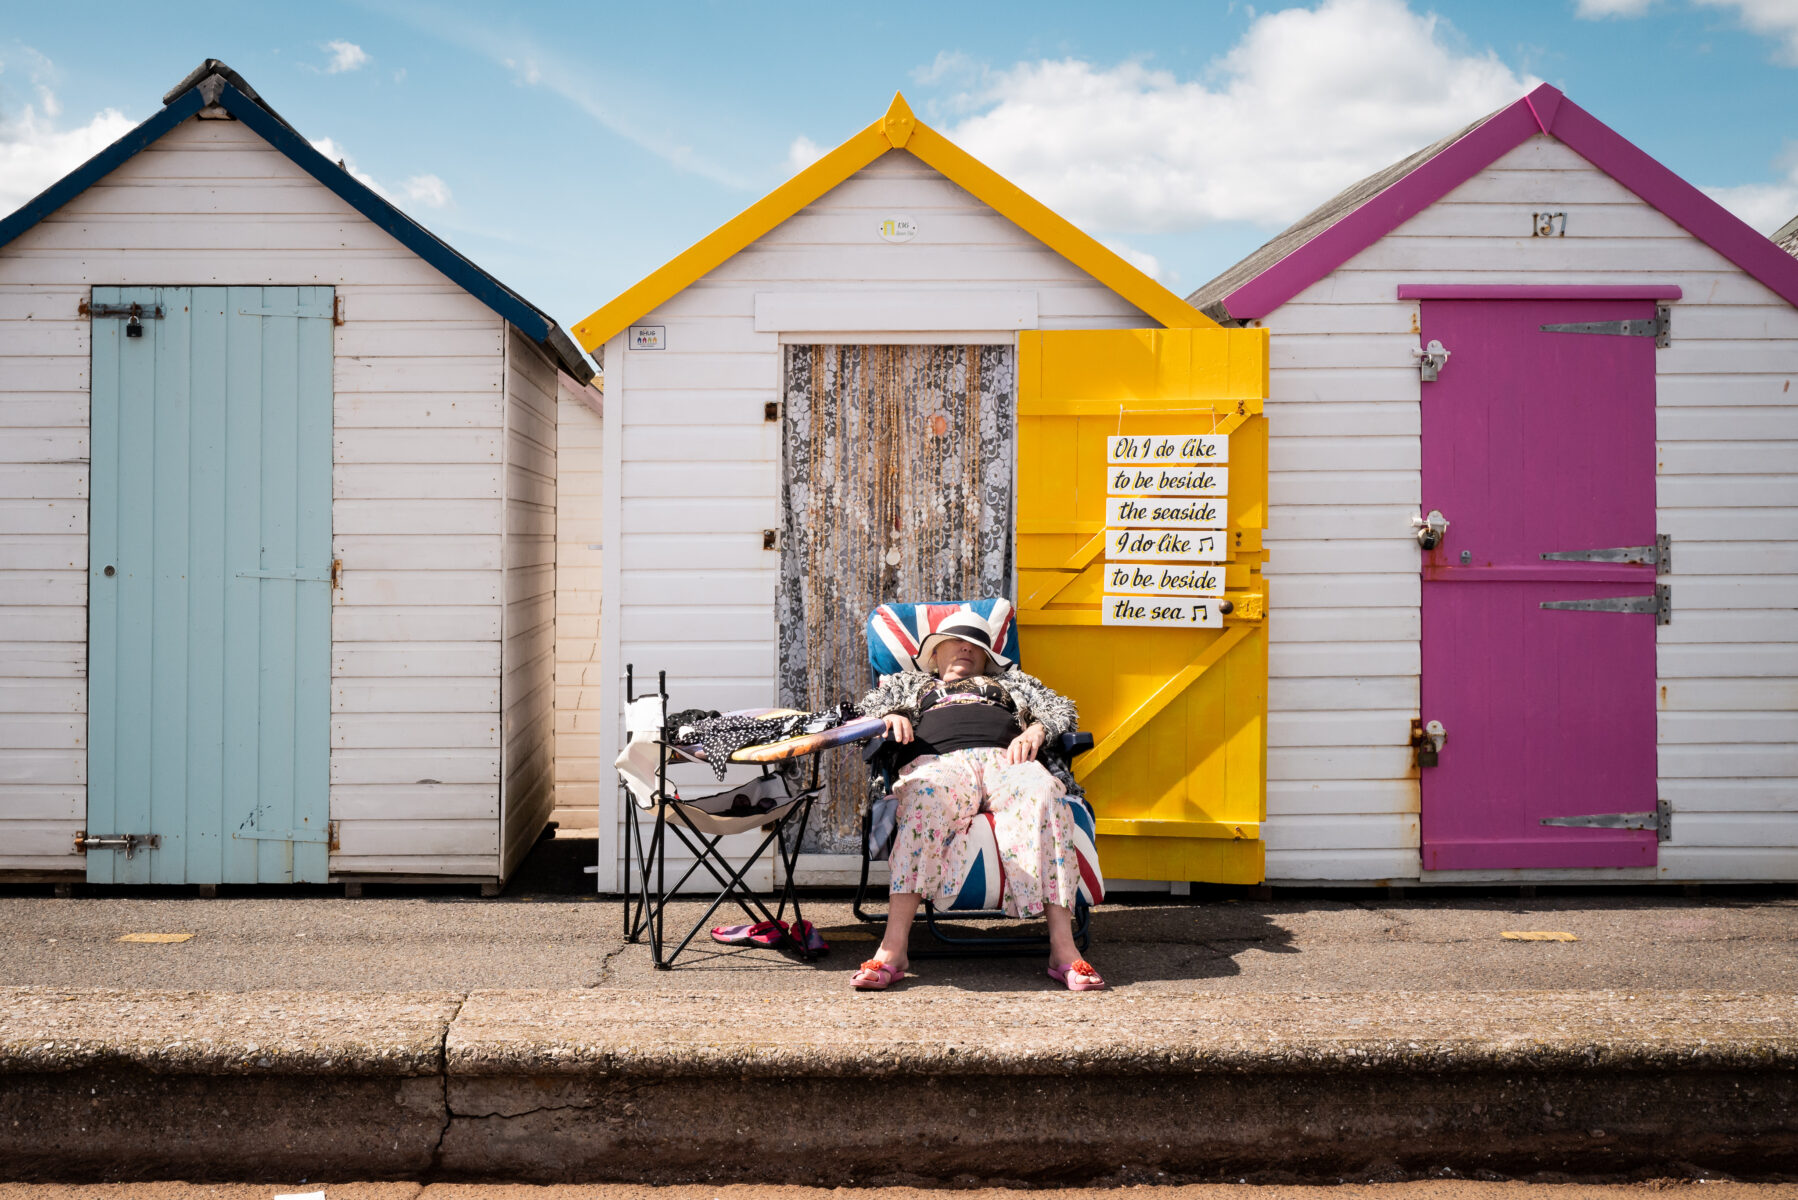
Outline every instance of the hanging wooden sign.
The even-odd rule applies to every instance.
[[[1220,496],[1227,493],[1228,469],[1220,467],[1111,465],[1108,469],[1107,481],[1108,493],[1113,496]]]
[[[1187,600],[1131,595],[1120,596],[1107,594],[1103,597],[1102,624],[1108,626],[1149,626],[1199,628],[1222,628],[1222,618],[1215,600]]]
[[[1108,439],[1108,464],[1218,465],[1228,461],[1228,436],[1195,434],[1117,435]]]
[[[1202,596],[1221,597],[1224,593],[1224,574],[1222,569],[1206,566],[1188,566],[1126,563],[1106,566],[1104,578],[1104,592],[1109,596],[1127,593],[1161,596]]]
[[[1170,499],[1159,497],[1126,497],[1107,498],[1105,525],[1109,527],[1223,529],[1227,524],[1227,501],[1223,498]]]
[[[1201,562],[1221,562],[1227,559],[1228,535],[1222,532],[1197,532],[1181,530],[1108,528],[1105,532],[1105,559],[1116,561]]]

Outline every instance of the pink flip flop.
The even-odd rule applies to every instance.
[[[875,960],[869,960],[862,963],[850,982],[854,990],[885,990],[892,984],[903,978],[904,972],[890,964]],[[863,979],[864,975],[872,978]]]
[[[1047,969],[1048,976],[1071,991],[1103,990],[1106,986],[1105,981],[1091,965],[1084,960],[1076,960],[1075,962],[1059,967],[1052,966]]]
[[[788,928],[783,921],[762,921],[752,924],[714,927],[709,933],[713,941],[729,945],[755,945],[769,947],[778,946],[787,936]]]
[[[812,954],[829,954],[830,947],[811,921],[802,919],[793,924],[790,931],[793,939],[800,944],[805,951]]]

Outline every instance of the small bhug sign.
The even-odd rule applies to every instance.
[[[1108,438],[1104,590],[1101,615],[1103,625],[1219,628],[1223,623],[1216,601],[1224,594],[1224,568],[1204,565],[1224,562],[1227,546],[1228,437],[1197,434],[1121,435]]]

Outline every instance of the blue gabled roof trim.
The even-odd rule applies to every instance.
[[[200,93],[193,89],[127,133],[75,170],[62,178],[0,222],[0,247],[4,247],[171,130],[182,121],[195,114],[205,105]]]
[[[296,130],[231,83],[221,80],[217,103],[341,199],[538,344],[543,346],[578,383],[588,383],[595,373],[566,333],[551,319],[311,146]],[[200,89],[196,85],[175,98],[161,110],[0,222],[1,249],[206,106]]]

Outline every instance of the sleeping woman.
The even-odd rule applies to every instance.
[[[1073,937],[1071,911],[1080,883],[1071,817],[1061,800],[1067,789],[1037,758],[1047,740],[1075,729],[1075,704],[1020,670],[995,648],[987,622],[970,610],[956,614],[923,641],[915,662],[920,669],[887,676],[859,704],[864,715],[884,717],[888,734],[908,758],[893,789],[898,802],[898,825],[890,856],[891,892],[886,931],[873,959],[863,963],[850,982],[857,990],[882,990],[905,975],[910,927],[924,898],[947,904],[962,881],[972,840],[963,836],[978,813],[990,812],[1004,873],[1003,907],[1012,918],[1045,914],[1050,940],[1048,975],[1072,991],[1098,990],[1106,985],[1095,969],[1081,958]]]

